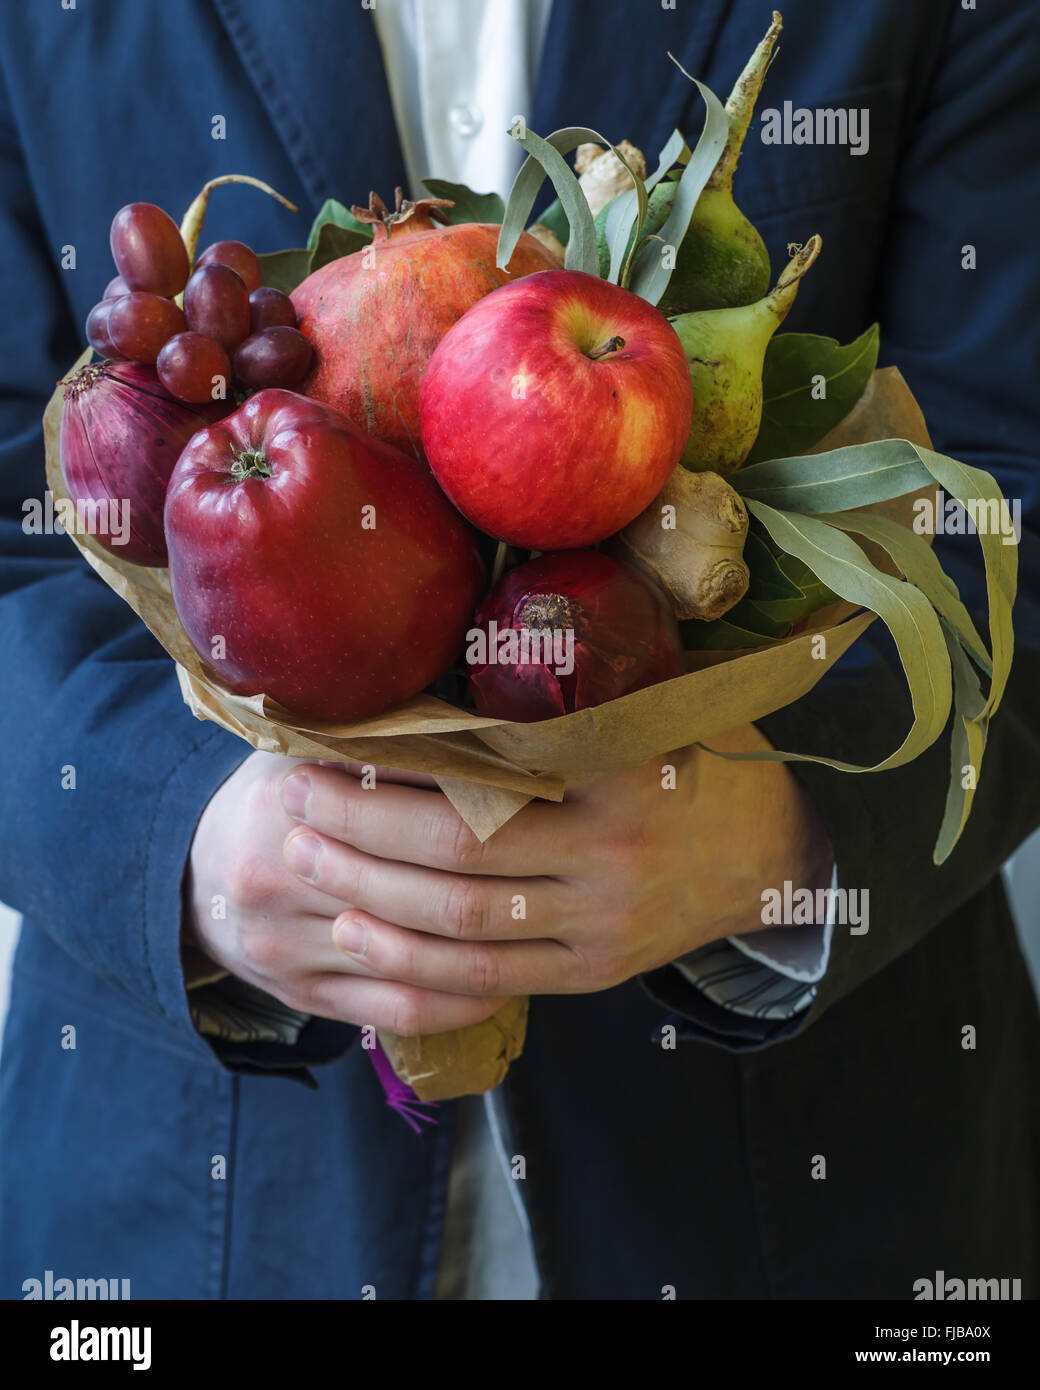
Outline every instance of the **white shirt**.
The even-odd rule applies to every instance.
[[[537,70],[552,0],[375,0],[372,12],[380,44],[412,198],[423,196],[422,178],[430,176],[464,184],[477,192],[507,194],[525,153],[507,131],[517,115],[530,119]]]

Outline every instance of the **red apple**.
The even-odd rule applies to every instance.
[[[265,693],[296,715],[322,720],[352,720],[372,715],[416,694],[450,666],[461,646],[485,577],[472,534],[420,463],[359,431],[334,409],[288,391],[271,389],[255,393],[236,413],[191,438],[171,475],[164,514],[173,600],[186,633],[202,659],[237,694]]]
[[[687,363],[678,337],[666,318],[642,298],[594,276],[580,272],[555,270],[536,273],[481,298],[444,336],[433,355],[422,382],[420,400],[422,443],[430,465],[445,492],[471,521],[492,536],[521,547],[555,551],[592,545],[618,531],[649,505],[676,466],[691,428],[692,394]]]

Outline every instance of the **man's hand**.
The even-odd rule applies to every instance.
[[[526,994],[598,991],[660,966],[714,939],[761,926],[761,891],[790,879],[796,888],[828,886],[832,867],[830,845],[805,791],[782,763],[732,762],[692,748],[656,760],[636,771],[573,788],[562,805],[534,801],[482,845],[429,778],[424,786],[393,784],[381,770],[375,787],[366,790],[353,772],[311,764],[298,766],[282,783],[282,803],[300,825],[285,838],[285,863],[325,902],[354,904],[337,916],[332,935],[351,969],[371,978],[404,982],[416,988],[481,999]],[[356,998],[357,981],[330,971],[310,990],[311,1010],[340,1017],[341,998]],[[749,725],[713,742],[729,752],[771,747],[758,730]],[[417,1015],[414,1030],[397,1020],[395,1032],[429,1031]],[[661,769],[674,766],[674,789],[668,789]]]
[[[302,1011],[403,1034],[431,1033],[476,1023],[498,1011],[506,998],[455,995],[379,978],[370,970],[359,969],[333,945],[332,926],[352,900],[340,898],[331,886],[316,887],[287,870],[282,846],[295,825],[278,800],[282,783],[297,761],[262,753],[252,753],[216,793],[207,806],[197,828],[190,855],[191,920],[186,925],[185,940],[228,971]],[[337,787],[355,786],[351,778],[308,765],[309,773],[336,779]]]

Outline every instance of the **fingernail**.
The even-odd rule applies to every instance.
[[[362,958],[367,952],[368,932],[367,928],[358,918],[346,917],[339,921],[334,930],[333,936],[335,944],[345,953]]]
[[[298,770],[291,773],[283,780],[280,790],[281,803],[288,814],[301,821],[306,821],[312,787],[310,777],[305,773]]]
[[[309,835],[301,835],[291,840],[287,848],[287,857],[291,868],[300,877],[313,883],[316,879],[322,844],[316,837]]]

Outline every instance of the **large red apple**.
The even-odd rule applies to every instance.
[[[471,532],[419,462],[360,432],[334,409],[288,391],[271,389],[254,394],[236,413],[192,437],[171,474],[164,515],[173,599],[182,624],[196,651],[235,693],[266,693],[294,714],[321,720],[363,719],[409,698],[447,669],[459,651],[483,586],[483,569]]]
[[[676,466],[691,429],[692,393],[687,363],[678,337],[664,315],[638,296],[587,273],[560,270],[535,273],[482,299],[447,332],[430,361],[419,392],[422,443],[433,472],[447,494],[471,521],[494,537],[525,548],[556,550],[589,546],[618,531],[649,505]]]

